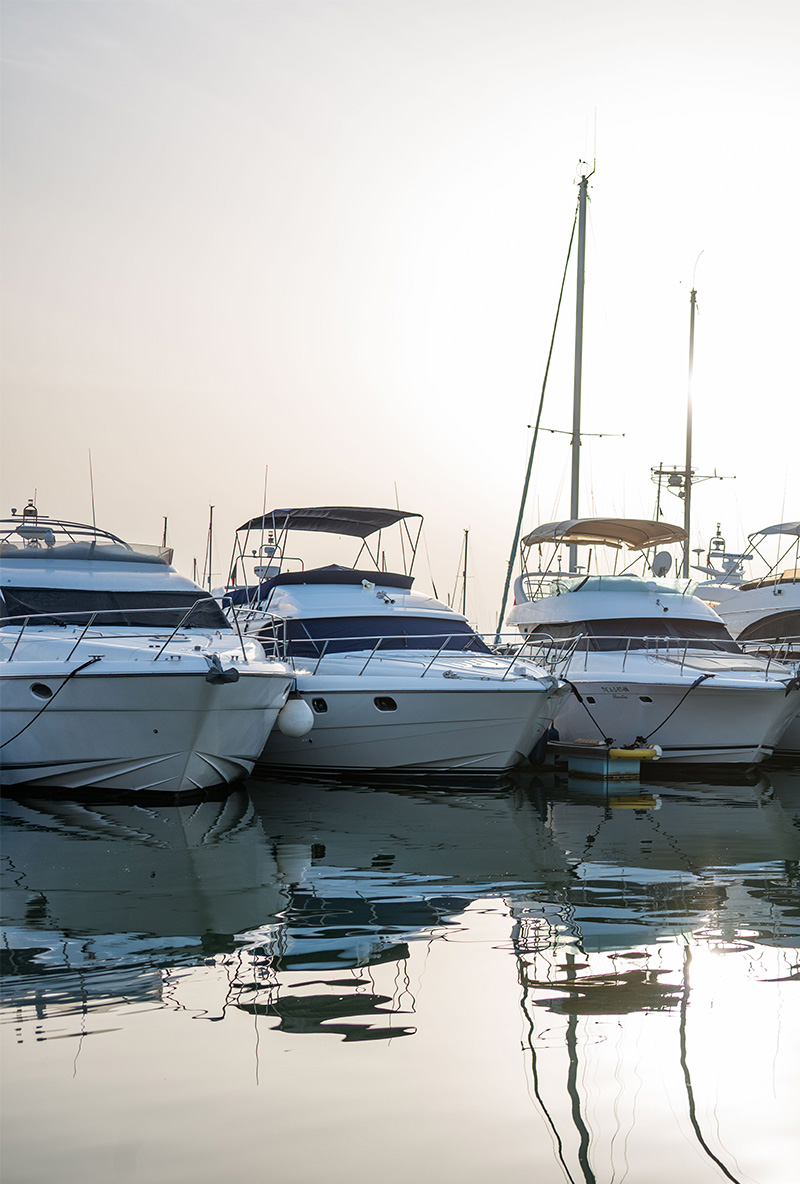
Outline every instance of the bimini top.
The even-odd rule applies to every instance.
[[[237,530],[263,530],[282,531],[290,529],[346,535],[363,538],[407,518],[422,518],[419,514],[392,509],[335,506],[286,509],[278,509],[252,519],[241,526]]]
[[[660,546],[685,540],[687,536],[683,528],[660,521],[620,518],[582,518],[545,524],[538,527],[522,540],[523,545],[529,547],[539,544],[604,545],[620,549],[641,550],[654,546]]]
[[[755,532],[749,538],[754,538],[758,536],[785,535],[791,535],[800,536],[800,522],[790,522],[771,526]]]

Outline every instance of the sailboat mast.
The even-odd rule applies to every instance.
[[[212,579],[212,571],[213,531],[213,515],[214,505],[209,505],[209,518],[206,555],[203,572],[203,583],[206,584],[209,592],[211,591]]]
[[[686,451],[684,482],[684,528],[686,535],[683,564],[683,578],[689,578],[691,501],[692,481],[692,393],[695,313],[697,304],[696,295],[696,290],[693,285],[690,295],[690,323],[688,377]]]
[[[466,616],[467,586],[468,550],[468,541],[469,529],[464,529],[464,560],[463,573],[462,596],[462,605],[461,609],[462,615]]]
[[[588,188],[588,177],[584,173],[581,178],[579,192],[579,214],[578,237],[576,314],[572,443],[572,467],[570,517],[574,519],[579,516],[580,431],[584,296],[586,217],[586,211]],[[571,545],[569,549],[569,572],[577,572],[577,546]]]

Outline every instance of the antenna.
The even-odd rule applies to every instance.
[[[263,552],[266,510],[267,498],[268,465],[265,465],[264,486],[262,508],[261,533],[261,546]]]
[[[398,523],[400,535],[401,550],[403,565],[403,570],[407,575],[408,571],[406,561],[403,528],[402,522]],[[397,510],[399,511],[399,499],[397,483],[398,482],[394,481],[395,501]],[[412,564],[413,562],[413,555],[412,557]]]

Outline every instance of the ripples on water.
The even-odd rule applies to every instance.
[[[731,784],[684,780],[621,790],[523,780],[494,792],[396,790],[252,780],[222,801],[196,805],[90,804],[32,798],[3,800],[3,1184],[71,1184],[78,1181],[220,1181],[235,1175],[280,1184],[313,1184],[364,1178],[384,1184],[521,1180],[645,1184],[728,1180],[780,1184],[798,1180],[800,770],[775,768]]]

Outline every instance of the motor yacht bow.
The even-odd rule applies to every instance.
[[[135,548],[109,532],[91,526],[42,517],[31,504],[24,513],[0,522],[0,779],[4,785],[55,786],[76,790],[181,793],[229,782],[250,772],[291,689],[292,673],[274,660],[267,661],[257,639],[240,640],[210,595],[174,569],[158,548]]]
[[[267,765],[320,772],[385,774],[393,777],[445,774],[496,775],[528,757],[549,725],[560,688],[557,678],[531,664],[493,654],[464,617],[440,601],[414,589],[412,571],[422,524],[421,516],[397,510],[356,507],[313,507],[275,510],[248,521],[238,531],[231,568],[232,580],[222,594],[224,603],[247,636],[257,635],[271,653],[293,667],[298,693],[314,715],[314,730],[303,738],[272,732],[262,757]],[[291,532],[341,535],[361,541],[354,565],[305,568],[301,559],[290,559],[286,541]],[[380,569],[381,532],[394,527],[400,528],[408,573],[393,573]]]
[[[694,595],[691,581],[668,579],[669,553],[659,552],[647,574],[594,575],[588,570],[566,573],[552,567],[562,547],[586,547],[599,548],[643,553],[685,539],[683,528],[645,520],[579,518],[541,526],[522,539],[525,558],[550,544],[554,550],[549,564],[536,571],[525,570],[515,583],[515,606],[507,618],[525,638],[523,651],[570,682],[574,694],[559,703],[554,724],[562,741],[603,740],[618,746],[657,745],[665,761],[754,764],[771,755],[800,705],[800,690],[791,668],[769,656],[744,653],[713,609]]]

